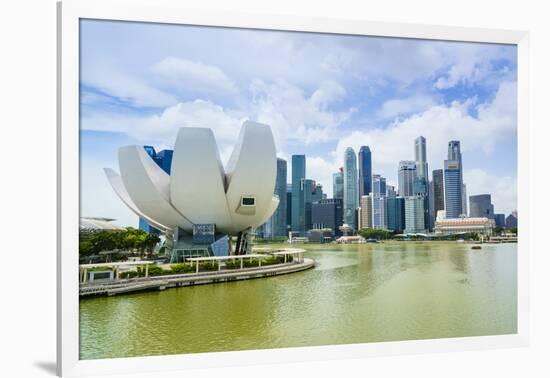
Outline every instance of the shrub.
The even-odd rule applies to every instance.
[[[165,270],[161,267],[157,265],[149,265],[148,272],[149,276],[159,276],[165,274]]]
[[[120,278],[125,279],[129,279],[134,278],[138,276],[138,272],[136,271],[126,271],[128,272],[124,272],[120,273]]]
[[[199,265],[200,270],[213,271],[218,269],[218,267],[216,263],[210,262],[200,262]]]
[[[174,274],[180,274],[194,272],[196,268],[191,264],[181,263],[177,264],[173,264],[169,267],[171,267],[171,273]]]
[[[228,269],[239,269],[240,267],[240,261],[238,260],[229,260],[225,262],[225,268]]]
[[[251,259],[244,259],[243,262],[243,267],[249,268],[250,267],[258,267],[259,265],[259,259],[253,258]]]

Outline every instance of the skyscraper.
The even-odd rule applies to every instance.
[[[495,219],[494,208],[493,204],[491,202],[491,194],[482,194],[469,197],[469,216],[473,218],[478,217],[486,217],[490,219]]]
[[[372,198],[373,228],[378,229],[387,229],[386,206],[386,179],[376,174],[372,176]]]
[[[287,162],[283,159],[277,158],[277,171],[274,195],[275,193],[279,198],[279,205],[273,214],[263,226],[263,237],[266,238],[286,237],[286,214],[287,208],[286,204],[287,192]]]
[[[291,214],[292,218],[291,225],[291,231],[303,233],[305,232],[305,205],[301,196],[301,190],[302,180],[305,179],[306,169],[306,155],[292,155],[292,209]]]
[[[339,172],[333,173],[333,198],[343,199],[344,195],[344,178],[343,167],[339,168]]]
[[[437,211],[445,209],[444,196],[444,182],[443,177],[444,177],[442,168],[441,169],[433,170],[432,175],[433,191],[433,195],[434,213],[437,214]]]
[[[405,233],[420,233],[425,232],[424,213],[424,198],[417,196],[409,197],[404,199],[405,203],[404,205],[405,209]]]
[[[446,218],[458,218],[462,212],[462,192],[460,164],[459,160],[444,160],[444,192],[445,200],[444,198],[445,206]]]
[[[426,155],[426,140],[423,136],[419,136],[419,137],[415,139],[415,158],[417,170],[417,176],[423,178],[428,182],[428,165]]]
[[[371,152],[369,146],[362,146],[359,151],[358,155],[359,175],[359,198],[365,195],[368,195],[372,190],[372,185],[371,181],[372,171]]]
[[[355,215],[359,200],[358,193],[357,159],[354,150],[350,147],[345,149],[344,164],[344,222],[354,229],[357,229],[356,219]]]
[[[362,196],[360,202],[361,212],[359,229],[368,228],[372,228],[372,222],[373,218],[372,209],[372,192],[371,194]]]
[[[398,191],[399,195],[405,197],[412,196],[414,193],[414,179],[417,174],[416,167],[416,163],[413,161],[400,161],[398,171]]]
[[[386,195],[388,198],[391,197],[395,197],[397,196],[397,192],[395,191],[395,187],[392,185],[386,185]]]
[[[286,226],[287,234],[290,229],[291,231],[292,217],[292,184],[287,183],[286,188]]]
[[[340,228],[343,223],[342,217],[343,213],[343,199],[322,199],[322,200],[312,203],[312,229],[320,229],[329,228],[333,230],[336,235],[341,235]]]
[[[467,214],[467,206],[466,187],[463,180],[463,168],[460,141],[453,140],[448,142],[448,160],[452,160],[458,162],[459,176],[459,181],[461,197],[460,200],[460,214]]]
[[[386,199],[387,217],[387,229],[393,231],[397,233],[401,233],[405,228],[405,197],[389,197]]]
[[[301,190],[300,197],[301,197],[301,201],[304,205],[304,230],[307,231],[312,229],[312,204],[321,200],[322,198],[322,186],[318,184],[313,180],[309,179],[303,179],[300,190]]]

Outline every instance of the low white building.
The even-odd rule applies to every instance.
[[[484,217],[474,218],[448,218],[444,219],[438,217],[435,224],[435,234],[476,233],[487,236],[491,236],[495,227],[495,223],[494,220]]]

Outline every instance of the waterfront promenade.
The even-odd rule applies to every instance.
[[[168,288],[208,284],[236,281],[250,279],[267,277],[297,272],[315,267],[315,261],[311,259],[301,257],[292,261],[278,264],[236,269],[224,269],[220,264],[218,270],[212,271],[154,276],[98,282],[85,282],[80,284],[79,293],[80,297],[107,295],[108,296],[150,290],[164,290]]]

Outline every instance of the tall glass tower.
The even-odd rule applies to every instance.
[[[344,195],[344,177],[343,168],[340,168],[339,172],[335,173],[333,173],[333,198],[338,199],[343,199]]]
[[[426,180],[427,183],[428,179],[428,165],[426,155],[426,140],[423,136],[419,136],[419,137],[415,139],[415,158],[417,169],[417,176]]]
[[[386,201],[386,179],[378,175],[372,175],[372,201],[373,223],[373,228],[378,229],[387,229]]]
[[[358,184],[357,159],[353,148],[349,147],[345,149],[344,164],[344,222],[354,229],[357,228],[355,212],[358,206],[359,197],[358,194]]]
[[[274,194],[278,196],[279,200],[279,205],[273,214],[263,226],[263,237],[267,238],[286,237],[286,227],[287,197],[286,193],[287,189],[287,162],[283,159],[277,158],[277,170]]]
[[[444,184],[443,177],[444,177],[442,168],[441,169],[433,170],[432,174],[433,196],[433,201],[434,213],[437,214],[437,211],[445,209],[444,197]]]
[[[292,155],[292,208],[291,215],[292,219],[291,226],[291,230],[297,232],[305,233],[305,204],[301,195],[301,186],[302,182],[305,178],[306,170],[306,155]]]
[[[444,160],[444,197],[446,218],[458,218],[462,212],[462,190],[461,177],[460,162],[457,160]]]
[[[417,174],[416,165],[416,161],[400,161],[398,171],[398,190],[399,196],[407,197],[414,195],[414,181]]]
[[[460,211],[459,215],[467,213],[466,190],[463,180],[463,172],[462,157],[461,152],[460,141],[454,140],[448,142],[448,160],[454,161],[458,163],[459,176],[460,194],[460,201],[459,205],[460,207]],[[449,217],[448,212],[446,217]]]
[[[372,171],[371,152],[369,146],[362,146],[359,151],[358,156],[359,180],[359,198],[372,192],[372,183],[371,179],[372,175]]]

